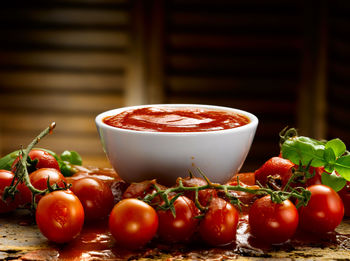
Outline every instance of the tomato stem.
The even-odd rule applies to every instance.
[[[35,188],[31,183],[27,167],[27,160],[29,153],[36,144],[43,138],[47,135],[51,134],[57,123],[53,122],[36,137],[33,140],[27,147],[24,151],[21,147],[19,155],[19,160],[16,164],[15,169],[15,175],[11,185],[5,188],[5,193],[4,191],[3,197],[5,200],[8,196],[14,198],[15,194],[18,193],[17,187],[20,183],[24,183],[32,193],[32,201],[31,205],[32,209],[36,209],[36,205],[35,196],[38,194],[44,194],[56,190],[62,190],[56,184],[52,186],[49,183],[49,178],[47,181],[47,189],[41,190]],[[67,189],[66,185],[63,189]]]
[[[248,193],[256,195],[270,195],[273,202],[277,203],[281,203],[286,200],[290,198],[294,198],[298,200],[298,205],[296,206],[306,205],[310,197],[309,193],[305,189],[301,187],[295,188],[291,188],[291,191],[277,190],[273,190],[269,188],[260,186],[259,188],[255,189],[245,187],[240,184],[238,179],[237,185],[224,185],[213,183],[204,175],[204,178],[208,184],[200,186],[192,186],[186,187],[183,185],[182,178],[178,178],[178,186],[161,190],[156,184],[152,184],[156,190],[155,193],[146,195],[143,199],[146,203],[150,204],[155,197],[160,196],[165,203],[157,207],[163,210],[169,209],[173,211],[173,203],[177,197],[183,194],[183,192],[194,191],[195,193],[195,204],[197,208],[203,212],[205,212],[208,208],[201,205],[198,199],[198,192],[201,190],[210,189],[214,189],[219,191],[223,191],[225,195],[232,203],[236,205],[240,208],[242,203],[238,198],[229,193],[229,191],[239,191]],[[169,195],[171,195],[171,200],[169,199]]]

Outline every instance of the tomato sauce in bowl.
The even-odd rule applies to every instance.
[[[236,128],[247,124],[251,121],[245,116],[235,112],[229,112],[222,110],[213,110],[202,108],[193,108],[152,107],[146,107],[129,110],[127,110],[115,115],[104,118],[103,122],[110,126],[119,128],[139,131],[162,132],[198,132],[215,131]]]
[[[210,105],[184,104],[152,104],[126,107],[109,110],[98,115],[95,119],[96,126],[100,137],[103,148],[111,164],[122,179],[128,182],[135,182],[147,179],[155,179],[165,185],[173,183],[179,176],[186,177],[189,171],[194,172],[200,168],[211,181],[219,183],[228,181],[241,167],[248,153],[253,140],[258,123],[257,117],[250,113],[239,109]]]

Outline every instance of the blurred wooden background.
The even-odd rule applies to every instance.
[[[297,127],[302,134],[320,138],[330,138],[339,137],[350,145],[350,87],[350,2],[346,0],[283,0],[167,0],[75,0],[25,1],[14,0],[3,3],[0,14],[0,154],[4,155],[26,144],[53,120],[58,124],[53,134],[39,144],[60,153],[65,149],[76,150],[82,154],[84,162],[89,165],[108,166],[94,124],[94,117],[102,111],[127,105],[154,103],[196,103],[222,105],[250,111],[258,116],[260,123],[253,146],[243,170],[251,170],[262,164],[264,160],[278,153],[278,132],[287,125]]]

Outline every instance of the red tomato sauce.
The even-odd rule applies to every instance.
[[[216,131],[235,128],[248,124],[251,121],[245,116],[237,113],[220,110],[212,110],[200,108],[190,108],[149,107],[130,110],[128,110],[113,116],[110,116],[103,119],[103,122],[108,125],[119,128],[140,131],[163,132],[199,132]]]

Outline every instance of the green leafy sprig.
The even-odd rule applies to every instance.
[[[323,184],[327,185],[338,191],[345,186],[346,181],[350,181],[350,154],[346,149],[346,145],[338,138],[327,141],[322,141],[303,136],[298,136],[297,131],[293,128],[285,130],[280,134],[281,140],[280,144],[281,148],[282,157],[288,159],[295,164],[299,164],[304,166],[309,165],[313,167],[323,167],[326,173],[322,174],[322,180]],[[331,175],[327,174],[331,172]]]
[[[10,197],[14,199],[16,194],[20,191],[18,191],[17,187],[20,183],[24,183],[32,193],[32,199],[31,208],[34,209],[36,208],[35,196],[39,194],[45,194],[57,190],[64,190],[70,187],[66,183],[64,188],[59,187],[57,184],[51,185],[48,177],[47,182],[47,189],[41,190],[37,189],[32,185],[29,177],[28,168],[28,154],[33,148],[41,139],[47,135],[52,132],[56,125],[54,122],[44,130],[28,145],[26,149],[20,149],[15,158],[19,157],[19,161],[16,163],[15,168],[16,169],[14,178],[12,181],[11,185],[6,187],[3,194],[2,199],[5,200]],[[12,160],[14,153],[12,153],[4,157],[7,160]],[[9,166],[9,164],[4,162],[6,161],[2,157],[2,161],[4,165]]]
[[[32,148],[35,149],[39,149],[47,152],[53,156],[57,161],[59,165],[61,173],[66,177],[72,176],[73,174],[77,172],[76,167],[75,169],[74,165],[82,165],[82,159],[80,155],[75,151],[69,151],[67,150],[62,152],[61,155],[58,155],[54,152],[50,150],[42,148]],[[17,150],[8,154],[0,159],[0,169],[11,170],[13,162],[14,162],[16,158],[20,156],[22,152],[21,150]],[[31,168],[30,167],[35,165],[36,164],[36,160],[32,161],[28,156],[27,158],[27,167]]]

